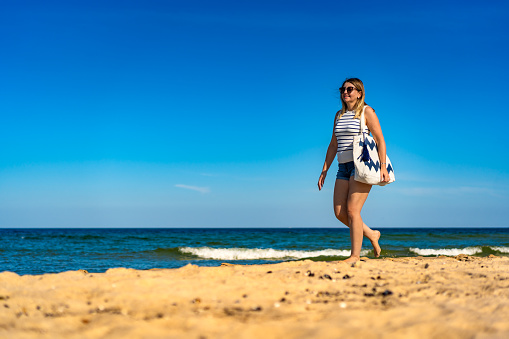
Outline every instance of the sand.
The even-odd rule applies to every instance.
[[[89,273],[85,271],[72,271],[54,274],[20,276],[10,272],[0,273],[0,338],[303,338],[509,338],[509,257],[478,258],[461,255],[456,257],[364,259],[356,265],[334,262],[298,261],[267,265],[226,265],[219,267],[199,267],[190,265],[177,269],[156,269],[143,271],[115,267],[104,273]]]

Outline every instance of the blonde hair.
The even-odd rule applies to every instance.
[[[365,95],[364,86],[361,80],[357,78],[347,78],[343,83],[341,87],[343,87],[346,82],[351,83],[356,89],[356,90],[360,92],[361,96],[357,101],[354,107],[355,114],[353,118],[359,119],[362,113],[364,106],[367,105],[364,100],[365,100]],[[342,101],[342,107],[340,111],[338,111],[337,120],[347,111],[347,106],[343,99],[342,93],[340,93],[341,103]]]

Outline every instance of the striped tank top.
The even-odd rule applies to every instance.
[[[353,140],[354,136],[359,135],[360,131],[360,119],[352,119],[355,115],[355,111],[346,111],[338,120],[337,118],[334,130],[335,135],[337,139],[337,159],[339,163],[344,163],[348,162],[353,161]],[[370,133],[369,129],[365,126],[365,132]]]

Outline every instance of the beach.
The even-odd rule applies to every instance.
[[[177,269],[156,269],[142,270],[114,268],[102,273],[91,273],[81,270],[50,274],[20,276],[11,272],[0,273],[0,338],[275,338],[509,338],[509,257],[478,257],[459,255],[454,257],[428,257],[364,259],[354,265],[338,262],[317,262],[308,260],[259,265],[234,265],[226,263],[218,267],[199,267],[191,264]]]

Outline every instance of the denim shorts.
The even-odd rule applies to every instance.
[[[349,180],[351,176],[355,176],[355,168],[354,163],[352,160],[351,162],[343,163],[339,163],[336,179]]]

